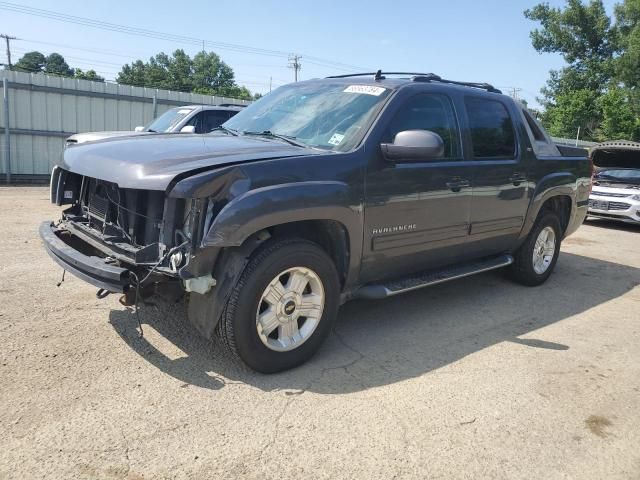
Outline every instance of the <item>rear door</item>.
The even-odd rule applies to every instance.
[[[495,98],[487,96],[465,96],[464,101],[468,126],[468,140],[467,156],[474,164],[472,179],[473,193],[471,207],[471,225],[468,251],[475,256],[491,255],[509,250],[515,243],[522,228],[529,201],[528,176],[526,159],[533,154],[527,150],[522,152],[518,141],[519,136],[514,119],[507,103],[496,94]]]
[[[363,260],[361,270],[361,281],[367,281],[395,277],[456,262],[463,250],[461,246],[467,241],[470,218],[472,163],[464,162],[456,112],[449,96],[443,93],[418,93],[398,101],[399,107],[387,113],[379,122],[388,125],[380,137],[375,138],[371,161],[366,173],[365,224]],[[439,134],[444,140],[445,150],[443,158],[409,162],[384,160],[378,143],[391,143],[398,132],[416,129],[429,130]]]

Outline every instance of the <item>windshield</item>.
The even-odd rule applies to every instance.
[[[391,91],[383,87],[371,85],[355,85],[311,82],[286,85],[279,88],[247,107],[225,123],[223,127],[245,134],[249,133],[288,137],[301,144],[311,147],[337,151],[347,151],[357,146]]]
[[[174,108],[167,111],[159,117],[154,120],[144,128],[146,131],[161,132],[169,132],[183,119],[193,111],[193,109],[187,108]]]
[[[640,184],[640,169],[599,169],[594,177],[598,180],[611,181],[627,183]]]

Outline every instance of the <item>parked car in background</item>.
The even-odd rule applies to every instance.
[[[589,201],[588,215],[590,216],[640,224],[640,143],[623,141],[601,143],[592,149],[590,155],[595,167],[593,188]]]
[[[110,131],[78,133],[67,138],[66,145],[75,144],[115,137],[141,135],[156,133],[208,133],[241,111],[243,107],[239,105],[223,104],[221,105],[191,105],[173,108],[164,113],[145,126],[137,126],[134,131]]]

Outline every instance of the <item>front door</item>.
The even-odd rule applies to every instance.
[[[443,138],[445,146],[443,158],[421,161],[391,162],[383,158],[379,148],[366,173],[364,249],[361,276],[362,282],[386,278],[391,278],[455,262],[461,251],[460,246],[467,241],[470,222],[471,178],[473,162],[463,162],[458,123],[451,99],[444,94],[424,93],[407,98],[393,116],[379,142],[391,142],[399,131],[422,129],[435,132]]]
[[[513,120],[507,105],[498,99],[468,96],[465,101],[471,146],[467,151],[470,158],[475,164],[472,177],[473,189],[473,197],[471,209],[471,226],[468,250],[476,256],[491,255],[507,251],[513,246],[522,228],[529,200],[526,159],[530,153],[519,148]]]

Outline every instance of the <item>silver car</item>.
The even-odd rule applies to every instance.
[[[593,148],[590,154],[595,168],[592,192],[590,196],[588,214],[590,216],[640,224],[640,143],[618,141],[600,144]]]
[[[70,145],[121,136],[145,135],[155,133],[208,133],[242,110],[242,106],[218,105],[188,105],[170,109],[145,126],[136,127],[134,131],[107,131],[78,133],[67,138],[66,145]]]

